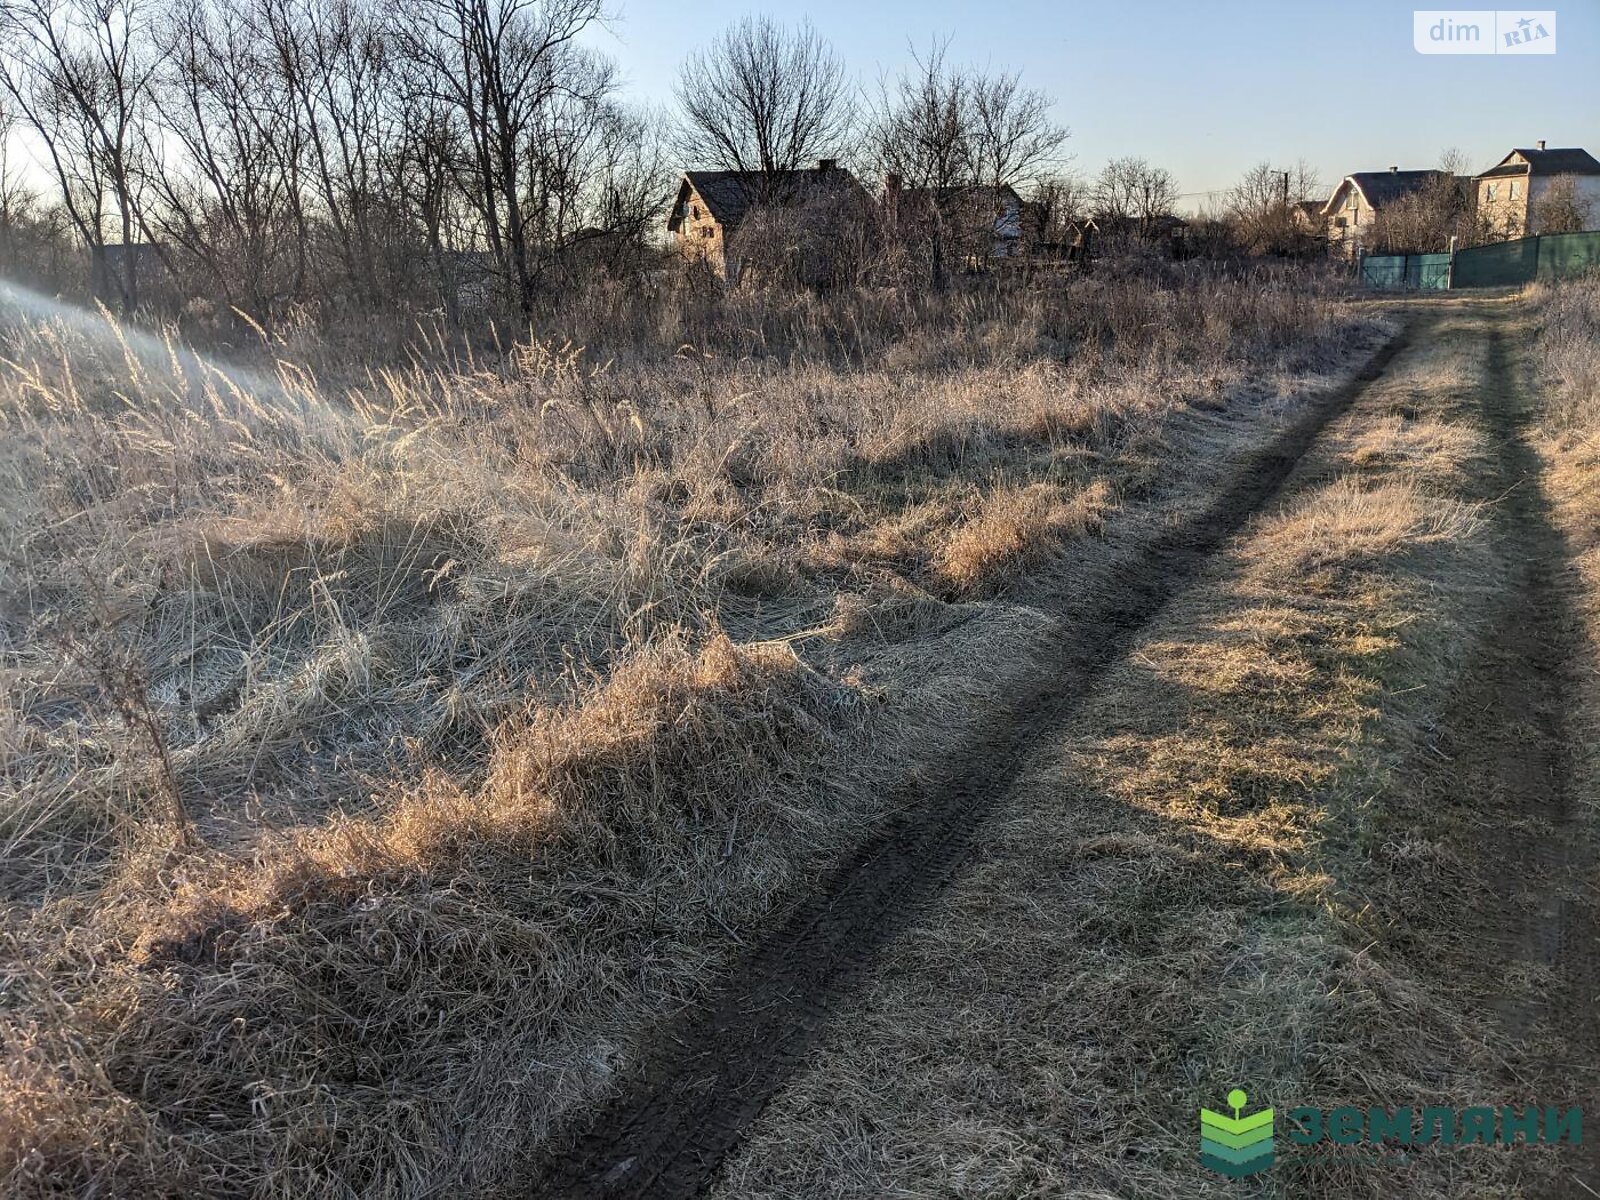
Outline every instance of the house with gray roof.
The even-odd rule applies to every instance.
[[[866,203],[866,192],[852,174],[832,159],[821,159],[815,168],[769,172],[753,171],[686,171],[666,225],[680,252],[690,259],[705,262],[716,274],[733,283],[739,277],[743,257],[734,243],[738,232],[756,214],[769,215],[786,211],[798,221],[822,228],[837,218],[843,206]]]
[[[1392,165],[1387,171],[1358,172],[1345,176],[1321,210],[1329,242],[1335,251],[1354,258],[1362,247],[1372,241],[1384,212],[1409,199],[1423,195],[1431,188],[1459,188],[1456,177],[1449,172],[1438,170],[1402,170]]]
[[[1600,228],[1600,161],[1582,148],[1548,148],[1542,139],[1532,148],[1515,148],[1495,165],[1475,178],[1476,199],[1479,216],[1493,233],[1501,237],[1516,238],[1549,232],[1568,232]]]

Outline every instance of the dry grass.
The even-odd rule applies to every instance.
[[[1346,476],[1319,492],[1295,511],[1293,520],[1265,533],[1283,569],[1302,576],[1325,571],[1358,571],[1375,569],[1407,549],[1460,539],[1478,519],[1471,509],[1427,504],[1428,491],[1414,476],[1405,480],[1373,484],[1354,476]]]
[[[1587,580],[1600,580],[1600,492],[1593,484],[1600,475],[1600,280],[1592,278],[1536,289],[1530,299],[1539,329],[1537,350],[1543,405],[1537,421],[1541,447],[1550,468],[1549,482],[1570,546]],[[1593,586],[1584,593],[1593,597],[1600,594]]]
[[[1038,567],[1064,544],[1099,530],[1111,502],[1105,481],[1099,480],[1075,493],[1058,485],[1041,484],[991,491],[980,499],[977,510],[949,534],[935,552],[934,569],[937,579],[960,595],[990,594],[1001,589],[1019,574]]]
[[[72,942],[48,948],[13,984],[32,1005],[44,1004],[51,981],[90,977],[70,1033],[96,1046],[93,1058],[58,1029],[21,1032],[11,1050],[39,1076],[7,1093],[19,1122],[46,1096],[72,1096],[55,1129],[82,1138],[15,1177],[22,1189],[158,1191],[171,1171],[189,1188],[310,1194],[350,1187],[371,1194],[418,1195],[485,1184],[485,1169],[603,1081],[623,1041],[726,950],[728,931],[759,919],[807,856],[835,848],[861,797],[809,788],[838,730],[855,722],[853,692],[819,678],[781,647],[740,648],[719,637],[697,652],[663,644],[636,654],[562,710],[536,710],[501,732],[483,783],[468,788],[438,772],[364,815],[259,840],[250,857],[134,858],[106,892],[92,945],[125,947],[123,956],[91,971]],[[101,1127],[128,1114],[127,1090],[166,1119],[107,1139]]]
[[[636,309],[617,296],[577,305],[569,340],[525,341],[489,361],[434,346],[403,366],[362,366],[325,347],[223,373],[172,344],[55,310],[8,318],[0,367],[0,564],[0,843],[5,847],[0,1177],[8,1194],[424,1195],[490,1187],[563,1111],[600,1091],[651,1021],[703,987],[732,949],[876,815],[879,757],[904,762],[931,713],[944,737],[960,730],[962,690],[1027,648],[1028,614],[985,598],[1089,548],[1096,529],[1136,543],[1141,497],[1193,504],[1234,451],[1270,430],[1280,407],[1371,334],[1310,289],[1177,277],[1157,287],[1075,283],[1061,295],[816,298]]]
[[[1537,358],[1542,407],[1535,420],[1534,429],[1557,524],[1563,534],[1577,580],[1577,614],[1588,634],[1575,670],[1582,701],[1569,715],[1576,754],[1574,791],[1593,812],[1600,812],[1595,798],[1600,796],[1600,278],[1591,277],[1534,289],[1530,304],[1538,327]]]
[[[1593,275],[1555,285],[1541,285],[1531,290],[1530,300],[1539,324],[1538,354],[1545,401],[1544,421],[1546,428],[1582,439],[1591,438],[1600,414],[1600,347],[1595,336],[1600,329],[1600,280]]]
[[[1421,818],[1435,800],[1409,764],[1438,762],[1429,748],[1505,579],[1480,492],[1493,445],[1477,410],[1486,358],[1482,317],[1440,311],[1296,474],[1292,494],[1215,563],[1202,584],[1171,607],[1039,754],[952,891],[888,953],[883,967],[837,1021],[812,1070],[777,1098],[730,1167],[719,1196],[1218,1196],[1517,1195],[1550,1183],[1550,1156],[1430,1149],[1401,1164],[1280,1146],[1277,1167],[1244,1186],[1206,1172],[1194,1159],[1196,1109],[1242,1084],[1256,1105],[1393,1107],[1533,1100],[1503,1073],[1516,1048],[1444,943],[1427,941],[1442,925],[1464,932],[1455,855],[1476,833],[1457,824],[1454,845]],[[1370,452],[1375,443],[1436,447],[1439,459],[1402,474]]]

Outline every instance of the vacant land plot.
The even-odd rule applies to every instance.
[[[1243,1085],[1255,1107],[1579,1106],[1597,1085],[1594,818],[1596,515],[1595,291],[1346,310],[1311,292],[1174,271],[1153,282],[915,300],[865,295],[663,316],[656,342],[606,356],[530,340],[487,363],[420,357],[407,369],[265,362],[222,369],[161,341],[13,295],[0,417],[3,660],[0,1171],[15,1195],[1183,1196],[1239,1192],[1196,1159],[1196,1111]],[[1583,1147],[1386,1146],[1360,1155],[1284,1143],[1259,1195],[1576,1195],[1600,1182]]]
[[[1524,308],[1455,301],[1416,309],[1403,348],[1289,476],[1285,490],[1218,553],[1193,529],[1174,534],[1197,558],[1167,558],[1161,597],[1125,587],[1120,620],[1102,616],[1097,653],[1062,645],[1040,660],[1055,686],[1013,696],[1009,732],[967,755],[967,770],[930,778],[929,799],[950,794],[935,843],[895,836],[896,859],[860,858],[728,984],[724,1000],[663,1038],[661,1065],[600,1115],[554,1177],[555,1194],[668,1196],[717,1195],[1232,1195],[1239,1185],[1204,1169],[1194,1152],[1197,1110],[1246,1083],[1257,1106],[1377,1109],[1579,1106],[1595,1082],[1592,828],[1571,768],[1588,643],[1574,612],[1569,548],[1553,517],[1528,433],[1543,418]],[[1287,1195],[1567,1195],[1594,1182],[1594,1160],[1581,1148],[1399,1143],[1379,1147],[1284,1147],[1257,1191]],[[850,909],[896,872],[935,876],[894,885],[894,907],[853,929]],[[912,916],[904,910],[949,878],[944,896]],[[872,942],[911,920],[883,953]]]
[[[982,729],[987,711],[1074,612],[1045,613],[1027,593],[1105,600],[1092,581],[1124,579],[1172,523],[1206,512],[1265,444],[1371,355],[1388,332],[1299,281],[1170,274],[1154,281],[1065,283],[1055,292],[723,300],[710,313],[670,297],[650,330],[598,352],[531,340],[485,362],[428,350],[403,369],[335,359],[218,368],[173,344],[8,291],[4,359],[0,616],[5,1079],[0,1091],[0,1167],[12,1194],[414,1195],[517,1185],[550,1126],[650,1058],[649,1029],[696,998],[782,909],[878,825],[907,769]]]
[[[1550,431],[1558,501],[1584,463],[1582,416],[1554,425],[1537,404],[1528,315],[1502,304],[1448,304],[1420,310],[1407,349],[1302,465],[1283,500],[1218,557],[1199,588],[1168,608],[1069,721],[1047,736],[952,889],[899,941],[831,1024],[821,1055],[753,1125],[718,1195],[1236,1195],[1239,1185],[1204,1170],[1195,1156],[1196,1111],[1242,1083],[1258,1106],[1581,1105],[1596,1085],[1593,821],[1574,762],[1593,713],[1577,697],[1594,659],[1574,610],[1570,535],[1590,517],[1572,495],[1552,510],[1527,431],[1542,420]],[[1593,1155],[1579,1147],[1492,1150],[1477,1146],[1297,1149],[1280,1144],[1277,1167],[1253,1185],[1261,1195],[1579,1195],[1596,1185]]]

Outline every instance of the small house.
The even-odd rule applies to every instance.
[[[808,242],[824,241],[844,223],[844,210],[866,205],[866,193],[854,176],[832,159],[821,159],[815,168],[769,172],[753,171],[685,171],[666,226],[679,252],[689,260],[705,262],[719,277],[735,283],[748,257],[737,245],[739,231],[759,214],[769,227],[785,217],[793,227],[802,227]]]
[[[1138,243],[1166,253],[1175,258],[1182,258],[1185,254],[1190,225],[1186,220],[1172,213],[1157,213],[1144,216],[1131,214],[1099,213],[1084,223],[1084,231],[1093,241],[1102,245],[1120,243]]]
[[[1292,207],[1291,213],[1296,232],[1309,235],[1324,235],[1326,228],[1326,218],[1324,214],[1325,201],[1317,200],[1304,200],[1295,203]]]
[[[1386,171],[1353,173],[1344,177],[1322,209],[1328,239],[1333,250],[1353,258],[1364,244],[1371,241],[1382,215],[1408,199],[1422,195],[1431,187],[1455,186],[1455,177],[1448,172],[1436,170],[1402,170],[1393,165]]]
[[[1518,238],[1546,232],[1567,232],[1600,228],[1600,162],[1582,148],[1548,148],[1542,139],[1533,149],[1513,149],[1500,162],[1475,178],[1478,216],[1492,233],[1502,238]]]
[[[926,237],[937,219],[955,255],[974,268],[991,259],[1016,259],[1035,254],[1043,237],[1041,207],[1027,202],[1009,185],[973,185],[942,187],[905,187],[900,176],[888,174],[880,203],[888,225],[903,238]]]

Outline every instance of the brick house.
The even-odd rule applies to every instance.
[[[1455,177],[1448,172],[1436,170],[1401,170],[1393,166],[1387,171],[1354,173],[1344,177],[1322,208],[1321,215],[1326,224],[1326,233],[1332,251],[1353,258],[1371,238],[1384,211],[1435,186],[1448,182],[1455,187]]]
[[[854,176],[831,159],[822,159],[815,168],[767,173],[755,171],[685,171],[666,226],[679,252],[691,260],[704,261],[720,278],[736,283],[749,257],[736,245],[738,232],[755,214],[782,215],[817,241],[842,222],[843,210],[866,206],[866,193]]]
[[[1547,149],[1543,140],[1532,149],[1514,149],[1497,164],[1475,178],[1477,212],[1490,231],[1499,237],[1518,238],[1546,232],[1559,203],[1567,224],[1574,220],[1581,229],[1600,229],[1600,161],[1581,148]]]

